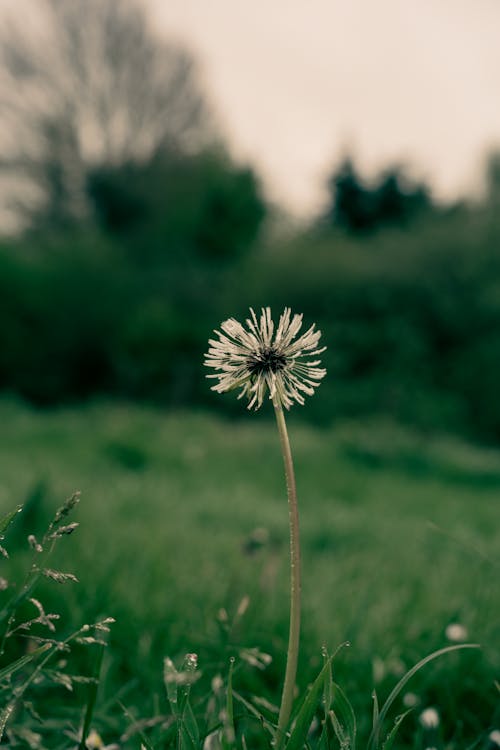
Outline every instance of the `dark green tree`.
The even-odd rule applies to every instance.
[[[135,259],[145,261],[168,261],[193,258],[204,261],[225,261],[237,258],[251,245],[258,232],[265,214],[265,206],[256,176],[250,168],[235,166],[222,151],[211,150],[194,155],[188,155],[177,152],[163,152],[150,161],[142,163],[132,162],[116,167],[102,167],[89,172],[88,192],[93,209],[102,229],[126,242]]]
[[[368,233],[384,226],[407,224],[411,220],[432,206],[429,189],[424,184],[411,181],[401,167],[393,167],[383,172],[371,185],[362,178],[351,159],[347,158],[341,164],[330,179],[328,184],[330,196],[326,217],[328,223],[354,234]]]
[[[373,228],[374,216],[374,207],[371,193],[364,185],[351,158],[346,158],[330,179],[328,184],[330,196],[329,208],[327,210],[327,218],[329,223],[355,233],[365,231]]]

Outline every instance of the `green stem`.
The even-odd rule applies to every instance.
[[[286,738],[286,730],[291,716],[299,650],[301,583],[299,521],[296,487],[292,457],[283,409],[275,395],[273,402],[279,434],[284,463],[287,490],[289,514],[290,540],[290,616],[289,639],[284,684],[278,722],[278,731],[276,741],[276,749],[280,750]]]

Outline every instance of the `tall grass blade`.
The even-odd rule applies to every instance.
[[[193,712],[190,702],[187,700],[181,717],[179,723],[179,750],[199,750],[200,744],[200,735],[196,719]]]
[[[50,644],[46,643],[41,646],[30,653],[23,656],[0,670],[0,681],[1,681],[9,677],[14,673],[34,660],[41,654],[51,648],[56,649]]]
[[[328,676],[333,657],[328,657],[321,671],[313,683],[299,710],[294,726],[289,739],[286,745],[286,750],[302,750],[319,700],[323,691],[325,680]]]
[[[387,736],[382,746],[382,750],[390,750],[392,747],[399,729],[403,722],[405,718],[413,709],[413,708],[408,709],[402,714],[396,717],[394,723],[393,727]]]
[[[367,750],[375,750],[379,745],[379,737],[383,722],[391,706],[398,695],[415,673],[427,664],[445,654],[457,650],[475,648],[480,648],[479,644],[457,644],[437,650],[421,660],[406,673],[397,684],[390,694],[380,712],[377,722],[374,726],[368,741]]]
[[[329,726],[328,722],[329,716],[329,711],[333,698],[333,686],[332,663],[330,662],[325,676],[323,692],[324,717],[322,730],[318,746],[318,750],[328,750],[329,746]],[[323,651],[324,662],[326,662],[328,656],[325,648]]]
[[[34,670],[17,689],[17,699],[23,694],[32,681],[37,672],[50,658],[58,647],[47,643],[41,646],[31,653],[21,657],[0,671],[0,681],[9,677],[14,673],[36,659],[40,654],[46,653],[45,657],[39,663]],[[13,701],[3,708],[0,714],[0,742],[2,740],[6,725],[17,703]]]
[[[373,700],[373,711],[372,726],[372,730],[374,730],[378,723],[379,719],[379,714],[380,714],[378,698],[376,691],[377,690],[373,690],[372,696]]]
[[[179,707],[180,713],[179,734],[181,750],[198,750],[200,743],[200,735],[198,725],[190,703],[190,694],[192,685],[200,674],[196,672],[197,666],[197,656],[194,654],[187,654],[184,660],[181,674]]]
[[[344,730],[333,710],[328,711],[328,717],[330,720],[341,750],[350,750],[349,740],[345,734]]]
[[[184,661],[183,671],[179,672],[169,657],[164,658],[164,683],[172,712],[176,720],[178,744],[178,750],[198,750],[200,742],[200,736],[197,723],[189,701],[189,695],[191,686],[195,679],[196,660],[189,654]]]
[[[175,717],[179,717],[178,694],[178,672],[169,656],[164,659],[164,670],[163,674],[166,691],[171,710]]]
[[[22,505],[18,505],[14,510],[4,515],[0,519],[0,539],[9,526],[16,516],[22,509]]]
[[[235,746],[234,708],[232,680],[234,667],[234,656],[230,661],[228,676],[227,692],[226,699],[226,710],[222,738],[222,746],[223,750],[232,750]]]
[[[140,726],[136,730],[141,740],[141,750],[144,748],[144,750],[156,750],[147,736],[143,732]],[[138,722],[136,720],[127,708],[119,699],[117,702],[126,717],[128,718],[134,728]]]
[[[275,738],[276,732],[276,726],[269,721],[255,706],[244,698],[238,693],[233,689],[233,697],[246,708],[250,715],[252,715],[264,728],[268,730],[272,737]]]
[[[89,685],[88,690],[87,702],[82,726],[80,744],[79,742],[78,750],[86,750],[86,739],[90,731],[91,724],[96,702],[99,683],[99,678],[101,670],[105,646],[104,644],[98,644],[98,653],[95,662],[92,676],[93,678]]]
[[[342,750],[354,750],[356,742],[356,720],[354,711],[350,702],[341,687],[337,684],[333,682],[334,693],[333,706],[330,715],[334,728],[337,726],[340,731],[340,734],[335,730],[341,746]]]

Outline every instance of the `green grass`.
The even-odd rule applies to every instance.
[[[10,545],[26,547],[25,536],[40,528],[66,496],[79,489],[83,495],[76,516],[82,527],[58,548],[57,567],[76,573],[81,583],[63,588],[47,585],[43,600],[63,615],[60,627],[66,631],[106,615],[116,618],[105,660],[96,721],[109,732],[126,718],[113,700],[120,688],[131,714],[144,716],[167,710],[161,682],[162,658],[168,654],[179,663],[186,652],[196,651],[206,679],[192,689],[202,695],[211,676],[226,669],[230,654],[238,657],[233,682],[239,692],[259,692],[278,703],[286,645],[288,594],[288,539],[286,494],[275,424],[249,412],[233,422],[202,413],[166,413],[134,405],[97,404],[37,413],[12,399],[0,402],[0,514],[25,501],[27,505],[14,527]],[[298,483],[303,549],[303,633],[298,685],[304,689],[320,668],[322,643],[331,651],[344,641],[352,643],[334,661],[336,676],[361,716],[361,738],[369,733],[372,688],[386,697],[403,670],[430,652],[448,644],[444,631],[449,622],[461,622],[483,650],[448,655],[426,668],[407,688],[419,695],[421,708],[432,704],[442,713],[444,738],[455,748],[465,748],[500,721],[494,678],[499,666],[498,585],[500,450],[472,446],[453,438],[417,434],[388,423],[346,423],[320,430],[307,425],[292,411],[288,421]],[[257,647],[274,657],[264,672],[244,666],[238,655],[243,647]],[[399,747],[420,747],[411,737],[418,736],[418,708],[408,720]],[[224,626],[223,608],[231,621],[243,597],[250,597],[248,609],[230,629]]]

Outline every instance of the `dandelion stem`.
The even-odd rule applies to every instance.
[[[297,669],[300,629],[300,615],[301,585],[299,520],[296,487],[291,449],[283,410],[279,400],[275,395],[273,402],[279,434],[284,463],[287,490],[289,513],[290,541],[290,616],[289,639],[284,684],[278,722],[278,730],[276,746],[277,750],[282,747],[286,737],[286,729],[290,720]]]

